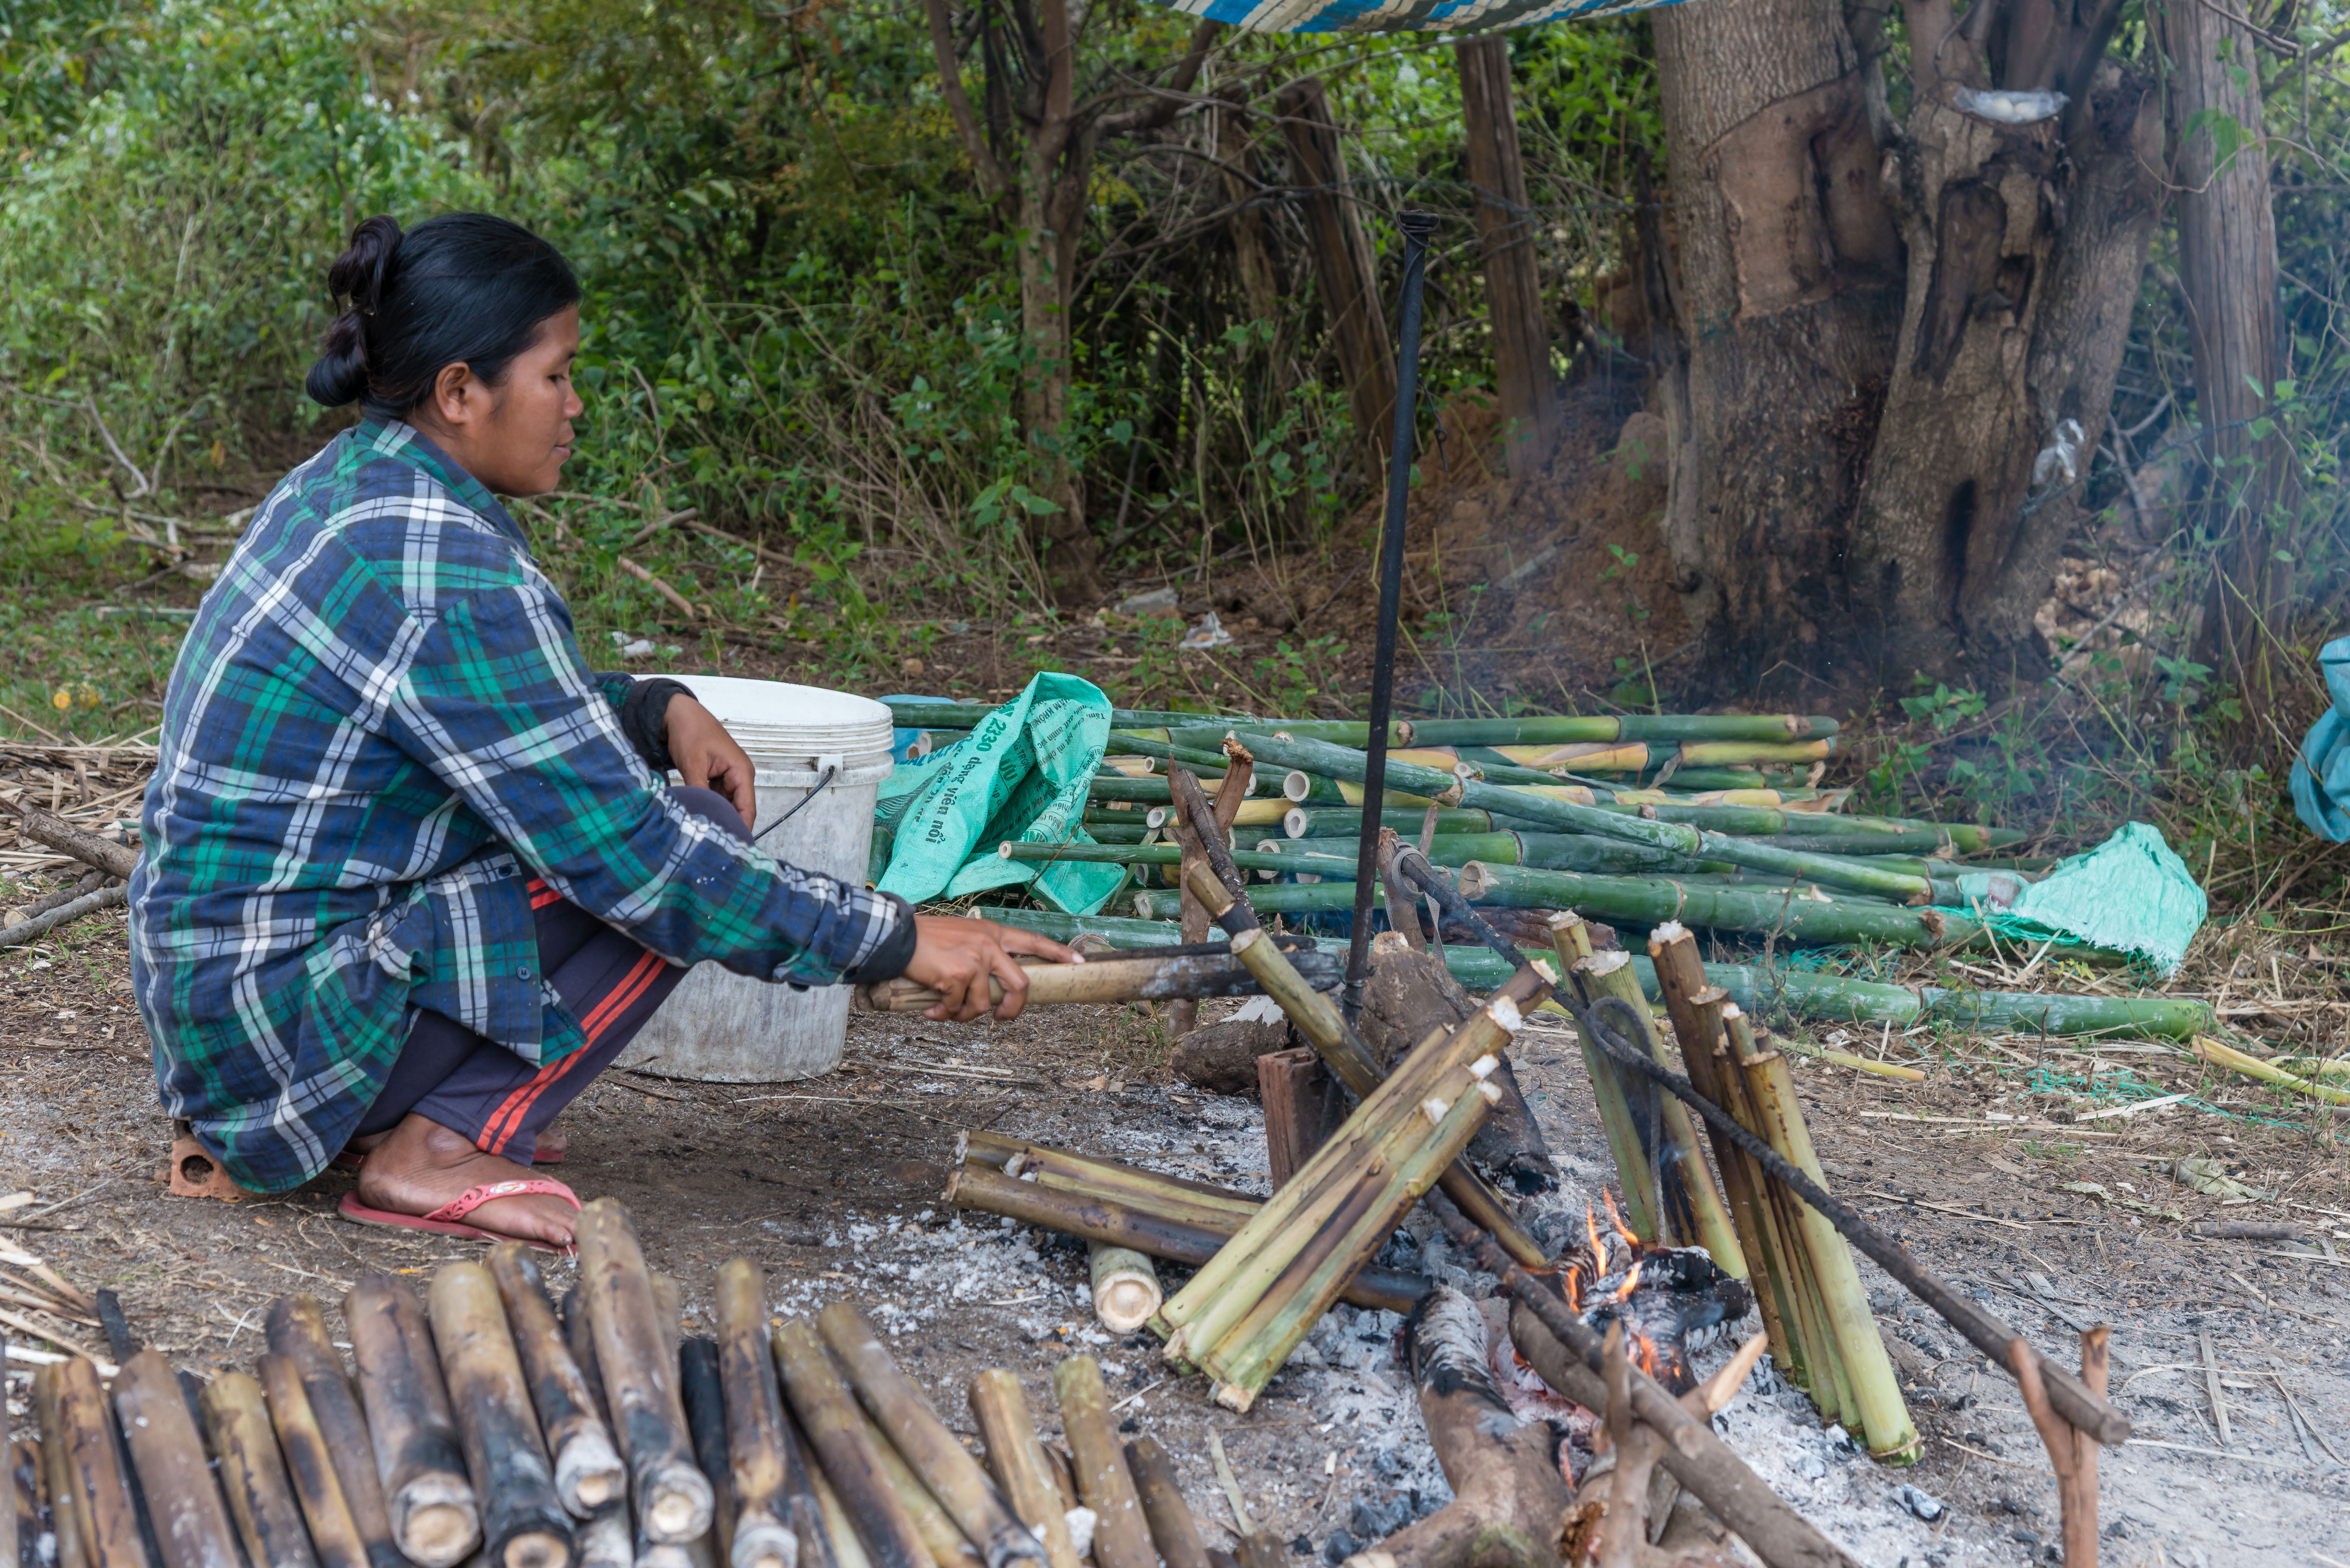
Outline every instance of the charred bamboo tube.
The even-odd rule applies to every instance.
[[[74,1514],[80,1548],[91,1568],[115,1568],[116,1563],[144,1568],[150,1560],[140,1533],[111,1415],[94,1365],[86,1357],[75,1356],[55,1366],[53,1400],[63,1483],[54,1493]]]
[[[219,1456],[222,1483],[238,1531],[252,1562],[276,1568],[313,1568],[317,1561],[272,1427],[261,1385],[244,1373],[230,1371],[205,1386],[200,1401],[213,1450]]]
[[[714,1498],[712,1539],[718,1559],[731,1563],[737,1502],[733,1491],[719,1347],[715,1340],[700,1336],[685,1340],[681,1349],[680,1385],[690,1433],[699,1465],[712,1482]]]
[[[837,1568],[873,1568],[873,1562],[864,1546],[847,1506],[818,1464],[808,1467],[810,1489],[817,1505],[826,1551]]]
[[[264,1388],[272,1422],[294,1491],[321,1568],[369,1568],[369,1546],[350,1513],[328,1442],[313,1409],[299,1369],[291,1357],[275,1351],[259,1357],[255,1370]]]
[[[951,1174],[944,1199],[953,1206],[993,1213],[1095,1241],[1134,1249],[1159,1258],[1196,1266],[1207,1263],[1240,1228],[1237,1223],[1216,1227],[1160,1218],[1139,1197],[1066,1189],[1010,1178],[985,1167],[965,1165]],[[1378,1270],[1364,1270],[1350,1282],[1342,1298],[1356,1304],[1408,1314],[1428,1287],[1424,1279]]]
[[[1153,1541],[1166,1568],[1211,1568],[1211,1562],[1193,1514],[1184,1498],[1170,1459],[1157,1438],[1146,1435],[1127,1445],[1124,1452]]]
[[[889,1484],[857,1406],[816,1330],[806,1319],[795,1318],[775,1332],[774,1351],[784,1390],[830,1483],[856,1525],[856,1532],[876,1568],[932,1568],[933,1561],[914,1523]]]
[[[5,1560],[24,1568],[44,1568],[32,1551],[45,1532],[55,1534],[47,1522],[40,1446],[36,1442],[18,1440],[7,1447],[16,1554]]]
[[[939,1417],[918,1388],[903,1373],[865,1319],[847,1302],[835,1302],[817,1314],[816,1330],[840,1360],[858,1399],[951,1516],[963,1535],[980,1548],[988,1568],[999,1568],[1014,1560],[1038,1561],[1044,1554],[1043,1543]]]
[[[629,1471],[631,1511],[640,1533],[656,1543],[690,1542],[710,1529],[714,1503],[713,1488],[694,1462],[677,1386],[677,1354],[627,1210],[615,1199],[597,1199],[582,1209],[577,1232],[581,1288],[611,1425]]]
[[[580,1568],[634,1568],[637,1558],[636,1531],[623,1484],[619,1494],[600,1508],[576,1533]],[[594,1351],[593,1337],[582,1293],[575,1286],[565,1293],[559,1314],[565,1346],[580,1376],[587,1407],[610,1432],[609,1417]]]
[[[1109,1417],[1107,1397],[1097,1360],[1088,1355],[1066,1358],[1055,1368],[1054,1384],[1071,1454],[1079,1501],[1097,1515],[1092,1554],[1097,1568],[1159,1568],[1148,1521]]]
[[[633,1525],[624,1496],[605,1506],[595,1516],[580,1524],[576,1534],[578,1568],[635,1568],[636,1553]]]
[[[192,1418],[173,1369],[161,1353],[150,1348],[127,1359],[115,1378],[112,1396],[115,1411],[151,1509],[165,1568],[242,1568],[236,1534],[212,1473],[203,1438]],[[351,1568],[366,1568],[362,1558]]]
[[[911,1520],[931,1556],[941,1568],[985,1568],[978,1548],[964,1536],[942,1505],[889,1440],[883,1429],[865,1413],[865,1427],[887,1480]]]
[[[604,1418],[590,1399],[586,1375],[575,1358],[546,1293],[541,1272],[525,1244],[506,1241],[492,1249],[488,1260],[554,1471],[556,1490],[567,1511],[577,1519],[588,1519],[626,1492],[627,1476]]]
[[[461,1262],[442,1267],[429,1285],[431,1320],[470,1474],[477,1482],[486,1557],[494,1568],[567,1568],[575,1543],[568,1513],[556,1486],[553,1465],[533,1411],[528,1383],[508,1324],[500,1288],[489,1267]]]
[[[57,1541],[57,1568],[90,1568],[88,1551],[68,1453],[68,1449],[59,1390],[61,1363],[36,1367],[34,1379],[34,1405],[40,1429],[39,1453],[52,1529]]]
[[[1872,1455],[1886,1463],[1915,1463],[1920,1447],[1846,1243],[1827,1218],[1794,1198],[1828,1323]],[[1794,1166],[1825,1189],[1825,1179],[1810,1140],[1784,1057],[1766,1046],[1767,1037],[1757,1035],[1759,1053],[1745,1064],[1747,1082],[1772,1137],[1771,1141]]]
[[[994,1368],[981,1372],[969,1386],[969,1405],[980,1428],[989,1469],[1017,1518],[1042,1544],[1048,1568],[1080,1568],[1059,1494],[1037,1437],[1034,1420],[1016,1376],[1005,1369]]]
[[[365,1413],[343,1363],[328,1333],[320,1302],[307,1293],[279,1297],[267,1310],[265,1331],[272,1351],[286,1355],[299,1372],[310,1408],[328,1448],[344,1501],[375,1568],[401,1568],[377,1458]]]
[[[345,1300],[344,1314],[359,1375],[359,1386],[394,1541],[403,1553],[424,1568],[448,1568],[472,1552],[480,1540],[479,1504],[464,1467],[463,1449],[423,1313],[411,1288],[392,1275],[365,1275]]]
[[[1099,1003],[1132,1000],[1177,1000],[1255,994],[1259,987],[1247,971],[1220,955],[1153,959],[1097,958],[1082,964],[1025,963],[1028,1004]],[[856,1004],[872,1012],[910,1012],[937,1005],[939,992],[903,978],[857,987]],[[1025,859],[1091,860],[1106,858],[1110,853],[1145,855],[1163,847],[1156,846],[1090,846],[1101,854],[1015,857]],[[1331,985],[1336,984],[1336,965],[1308,961],[1313,972]],[[992,997],[1002,1001],[1002,981],[991,979]],[[1164,863],[1174,864],[1172,846],[1170,850]]]
[[[734,1508],[730,1568],[796,1568],[797,1544],[793,1531],[788,1485],[786,1437],[767,1329],[764,1274],[754,1262],[737,1257],[722,1265],[717,1277],[715,1303],[730,1473]]]
[[[1148,1253],[1092,1241],[1088,1246],[1089,1282],[1097,1316],[1112,1332],[1122,1334],[1138,1331],[1159,1309],[1164,1296]]]

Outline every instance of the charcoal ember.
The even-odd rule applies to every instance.
[[[1603,1335],[1611,1323],[1621,1322],[1634,1343],[1643,1347],[1638,1356],[1645,1369],[1672,1394],[1685,1393],[1697,1385],[1688,1359],[1694,1339],[1700,1345],[1712,1336],[1708,1332],[1744,1317],[1753,1305],[1750,1287],[1717,1268],[1702,1248],[1644,1248],[1622,1273],[1599,1278],[1586,1293],[1585,1321]]]
[[[1322,1556],[1326,1564],[1337,1565],[1359,1551],[1358,1542],[1346,1530],[1334,1531],[1325,1542],[1322,1550]]]
[[[1395,1532],[1417,1517],[1409,1496],[1392,1496],[1383,1501],[1375,1501],[1367,1497],[1356,1499],[1349,1509],[1347,1531],[1361,1542],[1376,1542]]]

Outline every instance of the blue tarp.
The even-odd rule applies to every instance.
[[[2328,642],[2319,653],[2319,666],[2333,705],[2310,730],[2292,769],[2290,786],[2298,816],[2314,835],[2333,842],[2350,841],[2350,637]]]

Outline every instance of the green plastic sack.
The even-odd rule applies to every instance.
[[[1093,684],[1072,675],[1040,672],[1016,699],[980,718],[968,737],[910,765],[901,763],[881,788],[876,809],[873,857],[877,887],[916,902],[963,896],[1006,885],[1027,884],[1053,908],[1073,914],[1092,914],[1122,885],[1126,872],[1115,865],[1006,861],[996,851],[1003,841],[1091,844],[1081,825],[1091,782],[1105,753],[1111,715],[1110,700]]]
[[[2044,877],[2016,888],[2012,877],[2002,873],[1964,873],[1956,880],[1975,907],[1963,911],[1971,917],[1978,909],[1997,934],[2022,941],[2056,940],[2064,945],[2084,945],[2144,957],[2166,976],[2175,971],[2209,911],[2207,896],[2157,828],[2132,821],[2095,849],[2064,860]]]

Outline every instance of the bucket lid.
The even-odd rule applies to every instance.
[[[775,756],[807,756],[830,753],[889,753],[893,747],[894,720],[890,710],[879,701],[857,694],[790,683],[744,678],[691,674],[668,677],[682,682],[748,753]]]

